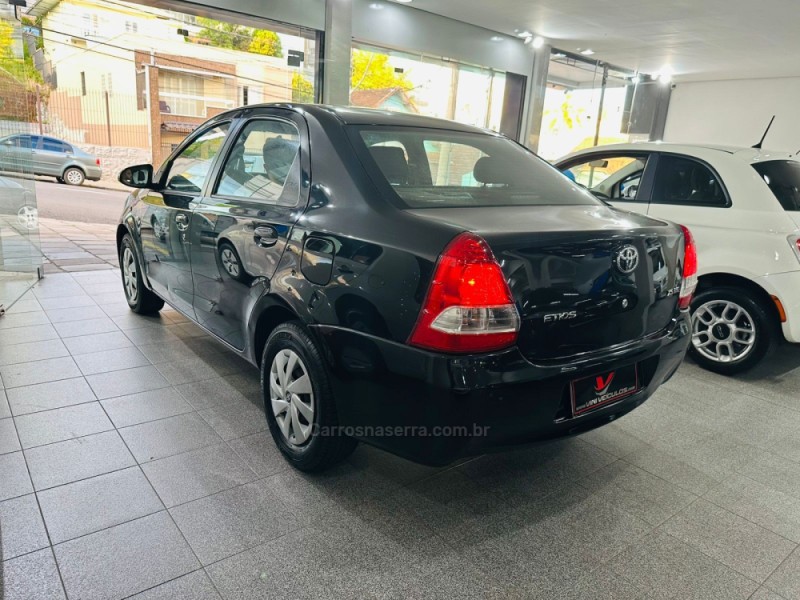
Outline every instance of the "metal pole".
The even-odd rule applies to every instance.
[[[107,125],[107,138],[109,148],[112,144],[111,133],[110,106],[109,105],[109,94],[107,90],[104,93],[105,106]]]
[[[599,141],[603,107],[606,87],[608,76],[608,65],[604,63],[603,68],[601,91],[597,116],[597,123],[593,146],[597,146]]]
[[[43,136],[43,120],[42,109],[41,90],[37,84],[36,91],[37,113],[38,116],[39,134]]]

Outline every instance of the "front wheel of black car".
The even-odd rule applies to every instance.
[[[132,238],[129,234],[125,234],[120,245],[119,257],[120,267],[125,295],[129,306],[134,312],[141,314],[150,314],[158,312],[164,305],[164,301],[151,291],[146,288],[143,283],[141,269]]]
[[[765,357],[774,345],[778,335],[774,320],[763,303],[743,289],[732,287],[716,287],[702,291],[692,300],[692,342],[688,352],[702,368],[725,375],[731,375],[743,372],[753,367]]]
[[[350,454],[358,442],[339,431],[338,415],[321,353],[316,343],[298,322],[289,322],[278,326],[271,334],[265,347],[261,365],[261,384],[266,416],[273,439],[284,456],[295,468],[306,472],[321,471],[337,463]]]

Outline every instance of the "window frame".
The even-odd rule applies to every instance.
[[[731,208],[733,204],[726,185],[716,169],[707,161],[698,157],[678,152],[658,151],[655,155],[651,193],[650,204],[662,206],[673,206],[693,208],[721,208],[719,209]],[[672,157],[691,161],[701,165],[708,169],[716,179],[725,198],[725,204],[709,203],[705,202],[701,203],[677,202],[658,201],[655,195],[656,191],[655,186],[656,178],[662,157]]]
[[[286,116],[281,116],[269,114],[255,114],[253,115],[242,115],[240,121],[233,130],[229,131],[229,140],[224,148],[224,156],[215,167],[212,180],[205,196],[209,198],[223,200],[229,202],[249,202],[260,205],[283,208],[294,210],[303,205],[307,197],[304,183],[307,179],[302,175],[306,170],[304,162],[304,155],[306,148],[303,142],[303,131],[298,122]],[[224,172],[224,168],[228,161],[237,141],[248,125],[256,121],[276,121],[289,124],[297,130],[299,141],[300,178],[298,199],[296,204],[292,205],[271,202],[263,198],[236,196],[216,193]]]
[[[657,157],[655,152],[643,150],[621,151],[611,151],[598,148],[591,152],[588,152],[556,164],[557,169],[562,173],[576,166],[596,160],[620,158],[642,158],[645,162],[636,199],[616,198],[602,199],[607,202],[617,203],[617,202],[630,204],[639,203],[649,204],[654,185],[657,162]]]
[[[217,121],[209,122],[199,128],[185,139],[170,155],[159,169],[154,179],[158,182],[157,190],[161,192],[196,197],[206,194],[211,175],[215,172],[220,156],[224,153],[235,124],[235,117],[227,116]],[[227,124],[228,129],[225,140],[220,150],[214,158],[199,193],[190,192],[179,190],[174,190],[166,187],[167,179],[175,161],[185,149],[209,131],[215,128]]]

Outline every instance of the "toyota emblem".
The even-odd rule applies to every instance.
[[[627,245],[619,250],[614,260],[617,269],[623,274],[629,274],[633,272],[638,265],[639,259],[639,254],[637,249],[631,245]]]

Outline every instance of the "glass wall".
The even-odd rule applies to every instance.
[[[24,42],[25,36],[21,24],[14,16],[13,9],[7,6],[0,9],[0,306],[5,311],[36,282],[40,274],[42,263],[38,232],[38,216],[32,170],[33,153],[30,133],[35,130],[42,91],[41,77],[34,67],[30,52]]]
[[[634,89],[635,81],[634,73],[612,68],[597,61],[586,61],[554,50],[550,60],[538,152],[545,159],[554,160],[572,152],[588,147],[647,139],[647,135],[629,135],[628,117],[629,99]]]
[[[102,184],[115,187],[117,174],[125,165],[115,157],[125,155],[125,162],[151,162],[157,165],[193,130],[210,117],[237,106],[268,102],[311,101],[315,99],[317,32],[238,15],[216,15],[205,11],[203,16],[113,0],[61,0],[37,15],[36,25],[38,33],[36,62],[48,86],[42,127],[46,132],[99,156],[104,164]]]
[[[427,56],[356,44],[352,52],[352,61],[350,102],[353,106],[413,113],[458,121],[467,124],[504,132],[509,123],[503,123],[504,103],[521,101],[507,94],[507,78],[511,75],[500,71]],[[518,122],[509,127],[518,127]]]

